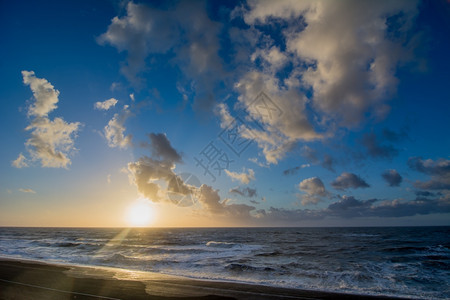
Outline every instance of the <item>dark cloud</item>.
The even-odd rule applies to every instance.
[[[351,196],[342,196],[340,200],[336,202],[329,205],[328,210],[331,215],[343,217],[355,217],[362,216],[366,211],[370,209],[373,203],[377,201],[376,199],[364,200],[358,200]]]
[[[293,222],[299,222],[307,220],[319,220],[329,218],[342,218],[346,219],[372,217],[386,218],[403,217],[443,213],[450,213],[450,198],[430,199],[419,198],[409,201],[389,200],[381,201],[377,199],[361,200],[355,198],[351,196],[342,196],[339,200],[329,205],[327,208],[314,210],[308,209],[303,209],[291,210],[280,208],[271,208],[267,210],[259,210],[254,213],[258,218],[267,221],[283,221],[284,223]]]
[[[324,219],[325,215],[323,210],[299,209],[294,210],[290,209],[278,208],[271,207],[267,210],[260,210],[256,211],[256,217],[264,221],[273,221],[277,222],[281,221],[285,224],[291,222],[300,222],[306,220],[317,220]]]
[[[399,132],[395,132],[386,128],[382,130],[382,135],[384,139],[390,142],[399,142],[401,141],[409,138],[408,131],[407,127],[403,129]]]
[[[440,179],[432,179],[428,181],[416,181],[414,184],[415,187],[420,189],[431,190],[449,190],[450,188],[450,181],[447,177],[446,181],[444,181]]]
[[[344,190],[350,188],[367,188],[371,186],[365,182],[362,178],[352,173],[344,172],[340,175],[340,176],[335,179],[331,184],[334,188],[340,190]]]
[[[353,197],[343,196],[338,202],[331,204],[328,208],[330,215],[349,218],[358,217],[401,217],[430,214],[435,213],[446,213],[450,212],[450,199],[440,199],[436,200],[422,199],[418,198],[414,200],[406,201],[393,200],[381,201],[375,199],[365,200],[358,200]],[[380,204],[375,205],[376,201]]]
[[[317,177],[313,177],[304,180],[299,183],[299,190],[305,193],[304,195],[300,195],[302,205],[316,204],[324,197],[328,196],[329,194],[324,185],[321,179]]]
[[[250,218],[250,212],[256,208],[245,204],[227,204],[228,200],[221,201],[218,191],[214,189],[210,186],[204,184],[197,190],[198,197],[198,201],[207,212],[214,214],[225,215],[236,218]]]
[[[420,157],[411,157],[408,161],[409,167],[417,171],[427,174],[431,175],[448,176],[450,173],[450,160],[440,158],[435,161],[430,159],[424,160]]]
[[[369,156],[376,158],[385,158],[390,159],[398,155],[398,150],[391,145],[382,144],[382,141],[378,139],[376,135],[373,133],[369,133],[364,135],[361,141],[361,143],[366,149]]]
[[[181,162],[182,158],[180,154],[172,147],[170,142],[167,138],[165,134],[161,133],[156,134],[151,132],[148,136],[151,142],[150,144],[150,148],[152,152],[152,155],[162,159],[167,160],[173,162]]]
[[[301,155],[309,161],[309,162],[314,163],[318,163],[319,161],[318,154],[316,150],[308,146],[303,146],[301,150]]]
[[[438,192],[439,193],[434,193],[427,191],[416,191],[415,194],[416,196],[421,197],[433,197],[442,196],[442,193]]]
[[[241,188],[243,187],[237,187],[229,190],[229,193],[232,193],[240,195],[244,197],[256,197],[257,195],[257,190],[249,187]]]
[[[418,157],[412,157],[408,160],[408,164],[410,168],[419,172],[427,174],[431,176],[431,179],[427,181],[419,181],[414,182],[414,186],[419,189],[430,190],[446,190],[450,189],[450,160],[440,158],[434,161],[430,159],[423,160],[422,158]]]
[[[289,175],[293,175],[297,174],[297,173],[299,170],[310,166],[309,164],[305,164],[298,166],[288,169],[287,169],[283,171],[283,175],[287,176]]]
[[[389,169],[391,170],[387,170],[380,175],[385,179],[385,180],[388,184],[390,187],[399,186],[402,181],[402,176],[394,169]]]
[[[334,168],[335,160],[330,155],[326,154],[325,153],[322,163],[322,167],[329,170],[330,171],[335,172]]]
[[[450,199],[435,199],[417,198],[417,199],[409,201],[402,202],[397,200],[387,201],[381,202],[380,205],[372,207],[371,209],[366,212],[366,216],[389,217],[403,217],[419,215],[424,215],[438,213],[450,213]]]

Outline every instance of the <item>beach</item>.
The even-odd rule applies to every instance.
[[[7,259],[1,258],[0,263],[0,299],[162,299],[238,299],[389,299],[401,299],[397,298],[376,296],[366,296],[283,288],[228,282],[197,280],[154,273],[132,271],[116,268],[103,268],[52,264],[33,261]]]

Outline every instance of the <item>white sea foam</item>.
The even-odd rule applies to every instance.
[[[0,255],[5,257],[94,266],[112,267],[142,271],[148,271],[194,278],[235,281],[284,287],[336,291],[363,294],[386,295],[429,299],[450,298],[450,257],[449,228],[378,228],[360,228],[322,229],[318,228],[236,229],[148,229],[125,231],[117,229],[46,229],[0,228]]]

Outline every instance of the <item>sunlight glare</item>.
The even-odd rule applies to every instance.
[[[126,220],[129,225],[133,227],[140,227],[149,226],[154,221],[155,217],[154,210],[148,200],[144,199],[139,199],[132,204],[131,204],[127,211]]]

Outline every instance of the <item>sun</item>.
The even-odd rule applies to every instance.
[[[138,199],[128,207],[126,214],[126,221],[129,226],[136,227],[143,227],[151,225],[155,219],[155,212],[149,201],[146,199]]]

